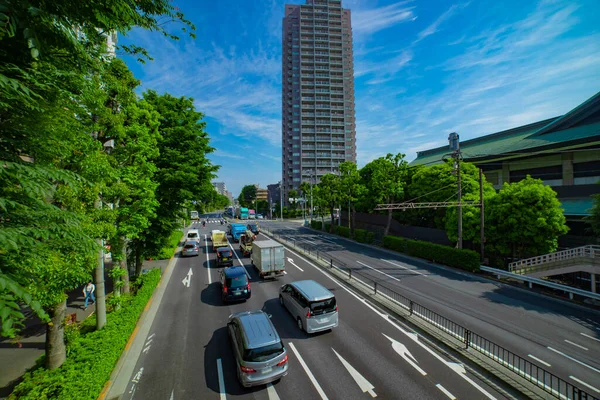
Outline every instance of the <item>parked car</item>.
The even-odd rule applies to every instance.
[[[251,297],[251,289],[249,280],[244,267],[227,267],[222,270],[220,275],[221,289],[221,297],[224,302],[246,300]]]
[[[216,249],[217,259],[217,267],[220,267],[233,266],[233,254],[232,250],[228,247],[220,247]]]
[[[256,235],[259,234],[260,230],[258,224],[254,223],[247,225],[247,229],[251,231],[252,233]]]
[[[312,280],[302,280],[283,285],[280,290],[279,300],[281,305],[287,309],[296,321],[299,329],[305,330],[308,334],[331,329],[338,326],[338,307],[334,294],[320,284]]]
[[[232,344],[238,378],[242,386],[247,387],[262,385],[275,381],[286,375],[288,371],[288,357],[287,352],[275,328],[268,315],[261,310],[240,312],[230,315],[228,326],[228,333]]]
[[[199,247],[198,243],[194,240],[187,240],[184,244],[183,248],[182,249],[182,256],[198,256],[199,254]]]

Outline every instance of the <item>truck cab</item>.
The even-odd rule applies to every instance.
[[[246,230],[246,226],[242,224],[232,224],[231,229],[231,235],[233,239],[235,242],[239,242],[240,238],[240,236],[244,234]]]

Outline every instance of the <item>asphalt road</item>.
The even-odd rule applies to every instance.
[[[397,292],[509,350],[597,397],[600,397],[600,313],[562,301],[431,264],[427,262],[362,245],[302,227],[298,224],[266,221],[261,224],[277,233],[323,251],[369,278],[396,288]]]
[[[178,258],[155,319],[123,399],[224,399],[228,398],[281,399],[369,399],[374,397],[388,399],[445,399],[452,398],[475,399],[502,399],[506,397],[457,364],[431,349],[407,329],[337,282],[309,262],[287,250],[286,275],[274,281],[260,279],[247,258],[243,258],[237,245],[233,243],[238,259],[234,265],[244,265],[251,278],[252,297],[248,301],[235,304],[223,304],[220,299],[220,287],[214,253],[207,238],[198,257]],[[248,389],[242,388],[236,378],[236,366],[227,336],[226,323],[231,312],[260,309],[270,314],[289,354],[289,373],[275,384]],[[312,279],[321,283],[336,295],[340,316],[340,326],[331,331],[310,336],[300,331],[290,314],[279,305],[278,295],[281,284],[304,279]],[[213,229],[219,229],[220,224],[208,223],[205,228],[195,223],[194,228],[200,229],[202,239]]]

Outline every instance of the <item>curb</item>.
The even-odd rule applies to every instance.
[[[149,330],[154,317],[148,320],[151,306],[155,306],[154,314],[156,314],[157,308],[164,293],[171,276],[174,266],[177,260],[175,256],[180,249],[181,241],[176,248],[156,287],[154,292],[148,301],[120,357],[111,374],[109,379],[104,386],[97,400],[114,399],[120,399],[125,391],[131,375],[139,357],[141,354],[143,345],[138,350],[136,355],[135,350],[131,348],[140,330],[148,323],[147,330]],[[127,370],[125,364],[129,357],[135,357],[135,362],[132,366],[130,371]],[[107,397],[112,391],[120,391],[120,393]],[[154,302],[155,298],[159,298],[159,302]],[[123,382],[125,386],[121,389],[119,386],[123,386]]]

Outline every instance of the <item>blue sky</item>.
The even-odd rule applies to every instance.
[[[485,1],[407,0],[342,0],[342,7],[351,9],[354,38],[355,80],[357,127],[357,153],[359,166],[389,152],[402,152],[412,161],[418,151],[447,144],[448,132],[457,131],[464,140],[563,114],[600,90],[600,3],[596,0]],[[119,39],[121,43],[135,43],[145,47],[155,60],[144,65],[125,59],[146,88],[194,98],[197,108],[206,115],[207,128],[216,151],[210,158],[221,167],[218,177],[236,197],[244,184],[257,183],[264,187],[281,179],[281,23],[285,3],[304,4],[305,0],[175,0],[174,2],[197,27],[197,38],[172,42],[154,33],[136,30]]]

